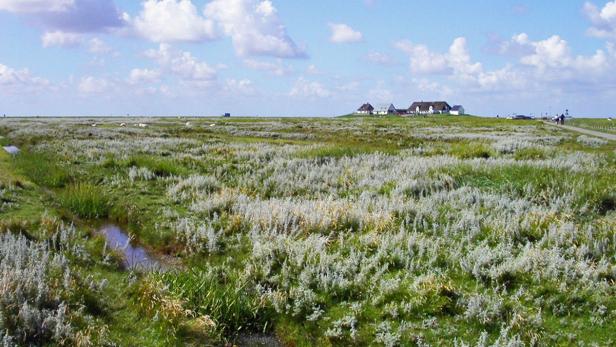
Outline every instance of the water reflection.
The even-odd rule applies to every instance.
[[[124,264],[127,269],[134,270],[154,271],[163,269],[160,263],[148,255],[147,251],[141,247],[133,247],[130,243],[129,237],[120,227],[113,225],[106,225],[98,231],[106,238],[107,245],[113,249],[121,252],[124,256]]]

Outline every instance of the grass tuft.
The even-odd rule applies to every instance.
[[[235,335],[244,332],[261,332],[266,328],[271,316],[260,297],[251,289],[247,282],[235,273],[225,273],[214,269],[202,270],[197,268],[190,271],[179,273],[165,273],[161,275],[163,281],[168,287],[171,294],[175,297],[179,297],[191,307],[197,308],[197,314],[201,316],[207,316],[215,322],[217,332],[223,336]]]
[[[514,158],[517,160],[541,160],[546,159],[546,156],[544,151],[538,148],[534,148],[530,147],[532,148],[526,148],[520,149],[515,152]]]
[[[495,156],[495,152],[492,148],[485,144],[481,143],[460,143],[452,146],[451,153],[452,155],[462,159],[484,158],[485,159]]]
[[[59,197],[61,205],[65,208],[76,214],[79,217],[88,219],[105,218],[109,215],[110,203],[105,193],[100,187],[88,184],[76,184],[68,187]]]

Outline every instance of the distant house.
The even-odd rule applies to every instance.
[[[224,112],[223,117],[227,118],[231,117],[231,114],[229,113],[225,113]]]
[[[393,104],[388,104],[390,105],[381,105],[378,107],[377,108],[375,114],[380,115],[392,115],[397,113],[397,110]]]
[[[364,103],[356,112],[356,114],[363,115],[372,115],[374,111],[374,107],[369,103]]]
[[[451,108],[450,113],[452,115],[464,115],[465,113],[464,107],[461,105],[455,105]]]
[[[448,103],[444,101],[430,102],[425,102],[415,102],[410,106],[408,110],[408,114],[424,115],[429,114],[449,114],[452,108]]]

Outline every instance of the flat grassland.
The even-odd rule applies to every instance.
[[[616,134],[616,120],[603,119],[595,118],[580,118],[578,119],[574,119],[567,122],[567,126],[568,125],[574,126],[590,130],[593,130],[610,134]]]
[[[228,342],[241,345],[335,346],[339,345],[416,346],[612,345],[616,343],[616,143],[567,131],[535,121],[436,116],[428,118],[246,119],[0,119],[0,145],[19,145],[21,153],[13,157],[0,152],[0,340],[6,345],[117,345],[121,346],[220,345]],[[108,223],[119,225],[164,266],[163,271],[133,271],[124,267],[121,252],[109,248],[97,228]]]

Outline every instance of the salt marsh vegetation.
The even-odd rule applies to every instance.
[[[181,345],[219,345],[265,334],[285,345],[476,346],[603,345],[616,344],[616,168],[616,144],[605,140],[577,135],[535,122],[437,116],[430,118],[245,119],[191,119],[188,127],[185,119],[4,119],[0,124],[0,134],[20,145],[24,152],[15,158],[0,157],[0,169],[11,179],[0,180],[0,270],[0,337],[8,344],[28,345],[46,341],[56,344]],[[128,272],[95,232],[95,224],[110,220],[127,228],[137,244],[172,266],[164,272]]]

